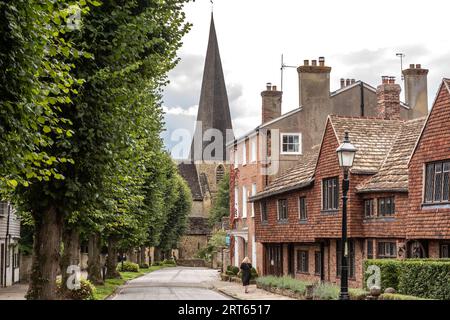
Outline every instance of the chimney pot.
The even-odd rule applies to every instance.
[[[272,91],[277,91],[277,86],[275,85],[272,86]]]
[[[351,84],[351,80],[350,79],[346,79],[346,86],[349,86]]]
[[[415,67],[415,65],[414,64],[410,64],[410,69],[414,69]]]
[[[319,57],[319,65],[321,66],[325,66],[325,58],[323,57]]]
[[[416,64],[416,69],[421,69],[421,64]]]
[[[395,84],[395,77],[391,76],[390,78],[389,76],[389,84]]]
[[[357,81],[355,79],[351,79],[351,84],[353,84]]]
[[[312,60],[312,66],[317,66],[317,60]]]
[[[272,85],[270,82],[266,84],[266,87],[267,91],[271,91]]]
[[[344,88],[345,86],[345,79],[343,78],[341,78],[340,81],[341,88]]]
[[[304,66],[309,66],[309,60],[304,60]]]

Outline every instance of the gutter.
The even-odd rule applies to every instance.
[[[357,194],[374,193],[386,193],[390,192],[397,193],[408,193],[408,188],[395,188],[377,189],[372,189],[368,189],[357,190],[356,192]]]
[[[304,182],[285,188],[274,191],[269,191],[258,194],[249,198],[248,202],[253,202],[266,198],[277,195],[304,188],[309,186],[313,184],[314,180],[314,178],[312,178]]]

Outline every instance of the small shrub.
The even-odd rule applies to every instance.
[[[171,259],[167,259],[163,261],[162,264],[163,265],[176,266],[176,264],[175,260]]]
[[[231,276],[235,276],[235,275],[231,270],[227,270],[225,273],[226,275]]]
[[[255,268],[252,268],[251,271],[251,278],[252,280],[258,278],[258,274]]]
[[[349,295],[352,300],[365,300],[365,299],[369,293],[366,290],[358,288],[349,288],[348,291],[349,291]]]
[[[158,261],[156,261],[152,263],[152,266],[162,266],[162,262]]]
[[[414,296],[398,294],[384,293],[380,295],[379,300],[426,300],[428,299],[421,298]]]
[[[74,300],[94,300],[95,289],[96,289],[94,285],[88,280],[84,279],[80,279],[80,287],[79,289],[71,290],[66,290],[62,291],[62,285],[61,280],[57,280],[56,284],[57,286],[57,290],[59,294],[63,299]]]
[[[139,266],[138,264],[127,261],[124,261],[123,264],[123,269],[122,266],[122,262],[119,263],[117,267],[117,270],[123,272],[139,272]]]
[[[231,267],[231,271],[234,275],[238,275],[239,271],[240,271],[239,267],[233,266]]]
[[[287,276],[282,277],[268,276],[258,277],[256,280],[257,284],[263,286],[267,286],[274,287],[282,289],[288,289],[293,291],[297,293],[304,294],[306,291],[306,286],[311,283],[303,281]]]
[[[140,264],[139,267],[143,269],[148,269],[149,267],[150,266],[146,263],[142,263],[144,264]]]
[[[326,300],[337,300],[339,296],[340,288],[336,285],[324,283],[321,283],[314,287],[314,290],[313,295],[315,299]]]

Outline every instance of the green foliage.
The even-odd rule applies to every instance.
[[[391,260],[369,260],[365,262],[365,268],[369,265],[377,265],[381,267],[382,289],[389,287],[396,289],[401,294],[410,295],[424,298],[450,300],[450,260],[446,259],[418,259],[396,260]]]
[[[426,300],[428,299],[421,298],[414,296],[398,294],[394,294],[384,293],[380,295],[379,300]]]
[[[252,280],[258,278],[258,274],[255,268],[251,268],[251,278]]]
[[[325,283],[320,283],[314,287],[313,295],[315,299],[324,300],[336,300],[338,299],[340,290],[339,286],[333,284]]]
[[[165,259],[167,260],[163,260],[162,265],[171,266],[176,266],[176,264],[175,260],[171,259]]]
[[[384,290],[387,288],[391,288],[398,289],[398,266],[399,268],[398,260],[384,259],[372,259],[364,261],[364,270],[367,270],[368,266],[373,265],[380,267],[381,273],[381,289]],[[368,277],[371,275],[365,272],[364,282],[364,286],[366,286]]]
[[[206,247],[199,250],[196,255],[198,258],[203,259],[207,261],[211,261],[212,255],[215,251],[216,253],[219,248],[227,246],[226,245],[226,231],[222,230],[218,230],[213,233],[213,234],[208,242],[208,243]]]
[[[127,261],[124,261],[122,265],[122,262],[118,263],[117,268],[118,271],[121,272],[139,272],[139,265],[135,263]]]
[[[66,290],[62,291],[61,289],[61,285],[62,285],[60,280],[57,281],[57,289],[59,293],[59,294],[63,299],[76,300],[94,300],[95,293],[96,289],[94,285],[88,280],[84,279],[80,279],[80,287],[79,289],[71,290]]]
[[[230,184],[230,177],[228,172],[226,172],[223,178],[219,183],[217,193],[213,201],[212,207],[210,211],[210,215],[209,222],[210,226],[214,226],[216,224],[221,222],[223,217],[229,216],[230,200],[229,186]]]
[[[263,276],[256,279],[257,284],[265,286],[274,287],[284,289],[288,289],[301,294],[305,294],[306,290],[306,286],[310,284],[309,282],[298,280],[288,276],[279,277],[273,276]]]
[[[146,263],[142,263],[144,264],[140,264],[139,267],[141,269],[148,269],[150,266]]]

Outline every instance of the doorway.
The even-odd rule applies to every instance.
[[[264,264],[265,274],[269,275],[282,276],[283,274],[283,267],[282,246],[279,244],[269,244],[265,246],[265,262]]]

